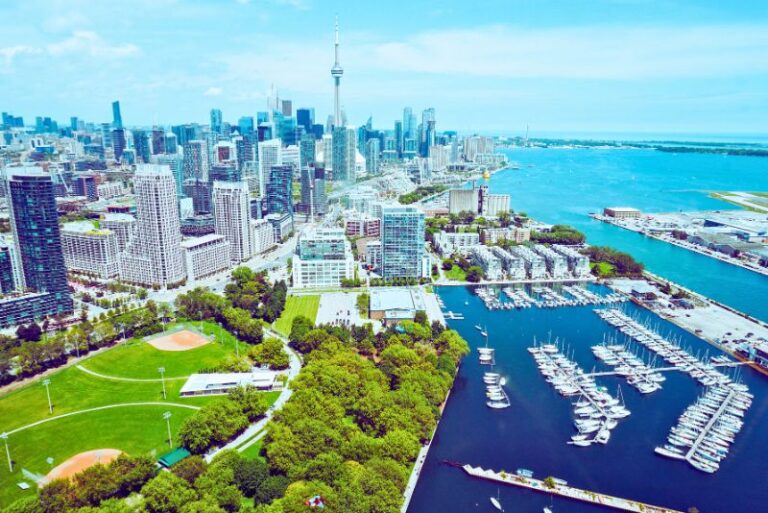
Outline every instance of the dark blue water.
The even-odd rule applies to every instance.
[[[510,160],[521,164],[521,169],[504,171],[496,174],[490,179],[490,188],[494,192],[510,194],[512,207],[544,222],[570,224],[585,232],[591,244],[609,245],[630,253],[645,264],[649,270],[768,322],[768,277],[754,273],[672,245],[593,220],[586,215],[608,206],[633,206],[647,212],[662,212],[737,208],[733,205],[707,197],[707,192],[731,190],[752,191],[768,191],[768,158],[726,156],[706,154],[676,154],[641,150],[540,149],[525,148],[507,151]]]
[[[492,512],[489,497],[497,494],[497,485],[471,478],[460,470],[441,464],[444,459],[512,472],[521,467],[531,469],[540,479],[552,474],[580,487],[685,511],[693,505],[703,512],[752,513],[768,511],[768,465],[764,462],[768,451],[768,393],[768,379],[745,368],[742,378],[757,397],[745,418],[745,425],[717,473],[707,476],[683,462],[656,456],[653,447],[663,443],[670,427],[686,406],[695,400],[702,388],[683,373],[669,372],[661,390],[644,397],[618,377],[597,378],[614,393],[619,383],[631,415],[620,422],[607,446],[579,448],[565,444],[574,432],[570,400],[559,395],[542,377],[527,349],[535,337],[542,341],[550,337],[567,341],[574,353],[574,359],[585,369],[609,370],[594,359],[589,346],[602,342],[604,334],[616,336],[619,332],[593,314],[591,306],[513,311],[488,311],[468,287],[444,287],[437,289],[448,310],[465,313],[467,320],[448,322],[468,340],[473,349],[461,367],[409,509],[409,513]],[[474,324],[488,325],[491,345],[496,348],[497,370],[506,376],[512,406],[504,410],[491,410],[485,406],[485,390],[481,375],[488,368],[478,364],[476,347],[484,343]],[[554,500],[554,512],[581,513],[607,511],[598,507],[510,487],[500,487],[501,501],[507,512],[540,512]],[[718,353],[711,346],[649,312],[628,303],[623,309],[660,325],[661,334],[673,333],[696,351]]]

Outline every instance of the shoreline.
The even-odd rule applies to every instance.
[[[751,266],[740,260],[729,256],[712,251],[708,252],[691,243],[684,243],[673,238],[664,237],[643,231],[643,230],[630,227],[599,214],[593,213],[588,215],[593,219],[657,240],[717,260],[761,275],[768,276],[768,268],[764,268],[756,265]]]

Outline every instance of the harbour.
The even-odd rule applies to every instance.
[[[463,362],[408,509],[412,513],[440,511],[483,511],[491,507],[487,498],[498,493],[494,483],[472,480],[441,465],[442,460],[461,461],[485,468],[509,468],[511,464],[523,465],[542,475],[552,474],[568,480],[572,486],[684,512],[693,505],[704,511],[752,512],[748,505],[768,500],[768,493],[760,486],[763,464],[753,451],[768,451],[768,431],[751,412],[767,407],[765,378],[687,332],[631,302],[618,307],[629,316],[658,330],[692,355],[716,357],[712,368],[735,381],[741,380],[756,398],[743,419],[744,427],[732,443],[717,472],[708,474],[657,453],[682,413],[708,389],[687,372],[644,349],[595,314],[593,305],[553,308],[489,310],[471,288],[443,287],[435,289],[448,311],[461,312],[468,321],[447,321],[470,342],[474,355]],[[605,388],[615,398],[620,385],[629,416],[619,421],[606,444],[596,443],[585,449],[568,443],[573,435],[575,402],[584,401],[577,396],[562,397],[545,381],[528,348],[546,345],[547,340],[559,340],[563,354],[586,374],[600,379],[596,386]],[[639,355],[648,369],[665,377],[662,388],[649,395],[627,385],[627,375],[596,360],[593,348],[603,343],[633,347],[632,354]],[[510,406],[501,410],[488,409],[484,377],[490,366],[480,364],[478,348],[485,347],[487,338],[481,333],[488,325],[488,346],[494,349],[495,364],[492,371],[505,379]],[[511,511],[539,511],[552,500],[543,494],[508,487],[500,490],[499,502]],[[555,497],[553,511],[585,512],[604,511],[604,506]],[[739,496],[716,492],[738,482]],[[590,284],[589,290],[600,295],[608,293],[606,288]],[[639,476],[665,476],[651,481]]]

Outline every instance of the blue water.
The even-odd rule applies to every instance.
[[[620,378],[604,377],[597,380],[614,392],[619,383],[631,415],[620,422],[607,446],[579,448],[565,444],[574,433],[571,404],[544,381],[527,349],[534,339],[557,338],[568,343],[574,359],[587,371],[595,367],[606,370],[592,355],[589,347],[602,341],[604,335],[618,336],[619,332],[597,317],[589,306],[515,311],[488,311],[468,287],[445,287],[437,289],[448,310],[463,312],[468,320],[448,322],[470,342],[473,351],[463,362],[408,511],[412,513],[492,512],[489,497],[498,493],[507,512],[539,512],[553,500],[555,512],[583,513],[605,511],[599,507],[510,487],[497,488],[493,483],[473,479],[458,469],[440,463],[445,459],[498,470],[514,471],[521,467],[533,470],[537,477],[555,476],[568,480],[572,485],[685,511],[693,505],[706,512],[739,513],[764,512],[768,503],[768,466],[764,463],[768,448],[768,424],[765,417],[768,406],[768,379],[746,368],[742,378],[757,397],[745,418],[745,426],[717,474],[703,474],[683,462],[656,456],[652,448],[662,443],[678,415],[702,390],[688,375],[669,372],[661,390],[644,397]],[[497,370],[506,376],[512,406],[504,410],[487,409],[482,374],[488,368],[478,364],[476,347],[484,343],[474,324],[488,325],[491,345],[496,348]],[[678,336],[696,352],[718,353],[711,346],[643,309],[627,303],[623,309],[659,325],[661,333]]]
[[[592,244],[609,245],[628,252],[644,263],[649,270],[768,322],[768,277],[650,238],[593,220],[586,215],[608,206],[633,206],[648,212],[663,212],[711,209],[731,209],[735,206],[708,197],[707,191],[741,190],[745,191],[768,191],[768,158],[726,156],[706,154],[676,154],[644,150],[536,149],[524,148],[507,151],[510,160],[521,164],[521,169],[504,171],[496,174],[490,179],[490,188],[493,192],[510,194],[512,207],[544,222],[570,224],[584,231]]]

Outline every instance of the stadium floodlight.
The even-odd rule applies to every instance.
[[[5,447],[9,468],[9,470],[12,474],[13,470],[13,466],[8,443],[8,436],[9,436],[7,432],[3,432],[0,436],[4,441],[5,443]]]
[[[168,433],[168,438],[169,448],[173,448],[172,438],[170,424],[170,417],[172,416],[171,412],[167,411],[163,413],[163,418],[166,420]]]
[[[166,390],[164,378],[165,368],[163,367],[159,367],[158,370],[161,376],[162,387],[163,397],[165,399],[167,399],[166,392]]]
[[[53,414],[52,402],[51,400],[50,391],[49,387],[51,382],[50,379],[46,379],[42,381],[42,383],[46,389],[47,396],[49,409],[49,414]]]

